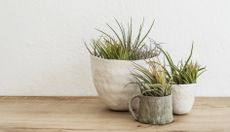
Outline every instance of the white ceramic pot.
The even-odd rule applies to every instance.
[[[135,80],[131,73],[133,71],[134,65],[133,61],[134,62],[138,64],[143,66],[147,66],[146,62],[143,60],[138,60],[134,61],[124,60],[104,59],[97,57],[91,55],[91,68],[93,79],[94,85],[96,88],[98,94],[106,105],[107,105],[107,107],[113,110],[122,111],[128,111],[128,101],[134,96],[138,94],[140,94],[140,90],[136,84],[131,84],[130,82],[136,81]]]
[[[176,114],[185,114],[190,112],[193,106],[195,100],[195,96],[197,87],[197,84],[193,83],[195,84],[190,84],[174,85],[172,87],[173,103],[173,113]]]

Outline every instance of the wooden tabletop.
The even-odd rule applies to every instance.
[[[142,124],[135,121],[128,112],[116,112],[108,110],[100,100],[96,97],[0,97],[0,132],[76,132],[141,132],[164,131],[174,132],[181,131],[230,131],[230,97],[212,98],[197,98],[195,105],[191,113],[183,116],[175,116],[175,120],[173,123],[166,125],[154,125]]]

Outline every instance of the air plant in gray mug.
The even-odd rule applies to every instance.
[[[139,86],[141,93],[140,95],[137,95],[132,98],[129,103],[129,109],[134,119],[138,121],[143,123],[154,124],[164,124],[171,123],[173,120],[172,100],[171,89],[171,84],[169,79],[165,71],[164,65],[163,67],[160,63],[161,62],[153,61],[148,61],[149,67],[150,68],[146,68],[135,63],[135,67],[136,71],[131,74],[136,78],[137,82],[135,83]],[[139,105],[135,111],[132,105],[135,99],[139,99]]]

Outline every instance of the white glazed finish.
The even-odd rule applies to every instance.
[[[94,85],[96,88],[98,94],[102,99],[103,101],[107,106],[108,107],[113,110],[124,111],[128,111],[128,103],[129,99],[138,94],[140,94],[140,91],[137,85],[133,84],[130,84],[130,82],[135,81],[135,80],[131,74],[133,70],[134,66],[133,62],[143,66],[147,66],[144,60],[131,61],[125,60],[104,59],[99,58],[94,56],[91,56],[91,68],[93,79]]]
[[[173,103],[173,113],[176,114],[185,114],[190,112],[193,106],[195,100],[195,96],[197,87],[197,84],[186,84],[184,85],[173,85],[172,87]]]

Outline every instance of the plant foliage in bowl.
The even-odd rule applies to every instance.
[[[154,61],[150,61],[146,63],[150,64],[149,65],[149,69],[144,67],[137,64],[135,64],[135,67],[136,71],[132,74],[136,79],[142,94],[142,95],[147,96],[153,96],[158,97],[167,96],[171,94],[171,86],[169,78],[167,72],[164,67],[163,65],[158,62]]]
[[[167,72],[167,75],[172,79],[175,84],[187,84],[196,83],[199,76],[204,72],[205,72],[206,67],[202,67],[197,64],[197,62],[193,62],[191,59],[193,52],[193,45],[192,43],[192,47],[189,55],[187,59],[184,61],[181,60],[178,65],[176,65],[171,57],[171,56],[168,52],[161,48],[159,48],[161,51],[165,56],[170,68],[170,72]]]
[[[135,60],[151,58],[158,55],[159,51],[157,47],[152,45],[150,42],[150,44],[146,44],[145,40],[150,32],[154,24],[154,20],[152,23],[146,33],[144,35],[143,33],[144,19],[143,21],[139,28],[137,35],[134,37],[132,22],[132,20],[130,20],[127,27],[124,27],[122,23],[115,19],[117,26],[118,30],[111,26],[111,25],[107,24],[108,28],[111,30],[112,34],[106,32],[99,29],[95,29],[98,31],[103,35],[98,38],[99,39],[93,39],[90,44],[85,43],[86,46],[91,55],[106,59],[128,60]]]
[[[85,45],[91,55],[90,57],[91,67],[93,82],[98,94],[109,109],[120,111],[128,111],[128,102],[131,97],[140,93],[140,91],[135,84],[131,84],[129,83],[136,79],[130,74],[134,69],[134,62],[142,66],[147,66],[145,59],[152,58],[158,55],[160,51],[157,47],[159,47],[154,42],[150,40],[148,44],[146,40],[154,24],[154,20],[148,29],[144,33],[144,20],[137,30],[133,29],[133,26],[131,18],[127,26],[123,26],[123,24],[119,22],[115,19],[116,23],[116,27],[106,24],[110,32],[106,32],[100,29],[96,29],[101,35],[100,37],[91,41],[91,43],[85,43]]]

